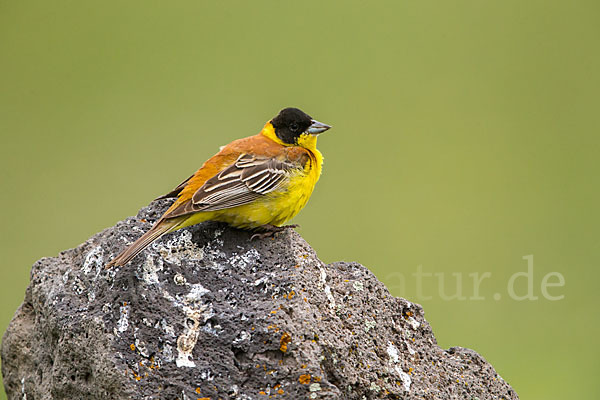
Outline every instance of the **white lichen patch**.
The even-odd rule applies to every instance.
[[[145,260],[141,268],[141,278],[146,284],[150,285],[159,283],[158,271],[163,270],[163,263],[161,259],[158,259],[158,265],[154,260],[154,256],[150,255]]]
[[[204,325],[203,325],[201,329],[205,332],[214,336],[218,336],[218,331],[221,330],[221,326],[219,325],[218,324],[213,327],[211,323],[209,322]]]
[[[309,390],[310,392],[314,392],[321,391],[321,388],[320,383],[316,382],[311,384],[310,383]]]
[[[167,362],[172,362],[174,359],[172,348],[172,346],[168,344],[165,344],[163,347],[162,351],[163,359]]]
[[[72,290],[76,293],[81,295],[82,294],[83,294],[86,289],[85,284],[78,278],[80,277],[75,276],[73,280]]]
[[[128,305],[124,305],[120,307],[120,317],[117,323],[117,331],[122,333],[126,331],[128,328],[129,324],[129,320],[130,306]]]
[[[215,239],[207,243],[201,250],[204,255],[204,260],[207,266],[218,271],[221,271],[229,266],[227,264],[228,255],[221,250],[224,244],[221,239]]]
[[[135,338],[135,342],[134,342],[136,350],[139,351],[140,354],[145,357],[149,357],[149,353],[146,346],[145,342],[144,342],[138,339],[140,338]]]
[[[211,371],[209,370],[203,370],[200,374],[200,379],[204,381],[213,381],[215,377]]]
[[[320,267],[320,282],[329,301],[329,305],[331,309],[335,309],[335,299],[332,293],[331,288],[326,282],[327,276],[325,269],[322,267]]]
[[[365,321],[365,332],[368,333],[370,329],[374,328],[376,326],[376,322],[374,321]]]
[[[396,366],[395,369],[398,374],[401,381],[403,385],[403,387],[407,392],[410,391],[410,387],[412,382],[410,375],[409,375],[403,371],[402,370],[399,366]]]
[[[244,269],[249,266],[255,265],[260,258],[260,253],[254,248],[253,248],[242,254],[235,254],[231,256],[229,260],[229,264],[233,267],[237,269]]]
[[[237,338],[233,340],[233,344],[237,346],[238,345],[245,342],[249,341],[249,340],[251,337],[250,333],[246,331],[241,331]]]
[[[398,350],[391,341],[388,341],[387,350],[388,355],[390,359],[393,363],[397,363],[400,361],[399,356],[399,352]]]
[[[381,391],[381,387],[374,382],[371,382],[370,389],[372,391],[376,393],[379,393]]]
[[[182,275],[183,274],[178,273],[174,276],[174,283],[179,286],[182,286],[186,284],[187,282],[186,278]]]
[[[86,275],[90,273],[92,269],[98,270],[103,267],[103,259],[102,250],[101,246],[95,246],[86,256],[83,265],[82,270]]]
[[[269,278],[269,276],[264,276],[256,280],[251,284],[254,286],[258,286],[262,284],[267,282]]]
[[[420,323],[417,321],[416,321],[412,316],[407,319],[408,324],[412,327],[412,329],[416,330],[420,327]]]
[[[355,281],[353,284],[353,288],[357,291],[362,291],[364,287],[363,283],[359,281]]]
[[[200,330],[200,324],[203,319],[202,312],[205,310],[194,310],[187,313],[184,332],[179,337],[177,341],[177,346],[178,354],[176,362],[177,367],[195,367],[196,365],[192,359],[192,353],[198,338]]]
[[[176,336],[174,328],[170,325],[169,325],[165,319],[162,319],[160,323],[162,330],[168,335],[172,337],[174,337]]]
[[[200,331],[205,328],[200,325],[214,315],[211,305],[197,305],[203,295],[210,291],[199,284],[190,285],[190,292],[180,301],[164,289],[161,290],[163,297],[173,303],[173,306],[182,309],[186,317],[184,323],[185,328],[177,340],[177,352],[176,365],[179,367],[195,367],[195,363],[192,359],[192,353],[198,339]],[[163,319],[161,322],[162,329],[171,336],[175,336],[175,330]]]
[[[190,285],[190,292],[185,296],[184,303],[187,304],[192,304],[190,303],[201,301],[202,296],[210,291],[202,286],[200,283],[198,283]]]
[[[155,242],[152,246],[161,256],[166,261],[172,264],[181,265],[181,258],[193,260],[202,260],[204,257],[204,251],[195,244],[192,240],[192,235],[190,231],[184,230],[178,235],[175,235],[165,242]]]
[[[410,386],[412,382],[410,375],[404,372],[399,365],[397,365],[400,361],[399,351],[395,345],[390,341],[389,341],[386,349],[389,359],[390,364],[394,367],[395,372],[399,375],[400,380],[402,383],[405,391],[410,391]]]

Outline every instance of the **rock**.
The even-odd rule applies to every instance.
[[[126,266],[106,271],[103,265],[150,226],[170,203],[165,199],[142,209],[136,218],[130,218],[98,234],[76,248],[61,253],[58,257],[40,259],[33,267],[24,302],[17,311],[2,341],[2,370],[9,399],[343,399],[518,399],[517,394],[479,354],[459,347],[448,350],[440,349],[420,306],[400,298],[394,298],[369,270],[356,263],[337,262],[327,265],[320,261],[314,251],[296,232],[288,231],[269,239],[249,241],[250,234],[215,223],[206,223],[165,236]]]

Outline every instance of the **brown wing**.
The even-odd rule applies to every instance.
[[[243,154],[230,166],[206,181],[194,194],[191,200],[182,204],[168,214],[165,218],[170,218],[201,211],[215,211],[247,204],[282,187],[288,178],[291,171],[297,168],[301,168],[301,165],[287,161],[247,154]]]

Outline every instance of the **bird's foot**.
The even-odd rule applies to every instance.
[[[276,233],[284,231],[288,229],[293,229],[299,227],[299,225],[295,224],[280,226],[276,226],[269,224],[265,224],[259,228],[262,232],[252,235],[250,239],[251,241],[255,239],[262,239],[266,238],[271,237]]]

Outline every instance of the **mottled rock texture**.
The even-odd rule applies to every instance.
[[[125,267],[105,271],[104,264],[149,227],[170,202],[166,200],[153,203],[138,214],[94,236],[78,248],[65,251],[57,257],[40,259],[33,267],[26,295],[2,341],[2,369],[6,391],[11,399],[377,399],[518,399],[517,394],[479,354],[460,348],[440,349],[419,305],[392,296],[368,269],[355,263],[324,264],[300,235],[292,231],[277,234],[274,238],[249,241],[251,234],[214,223],[207,223],[165,236]]]

